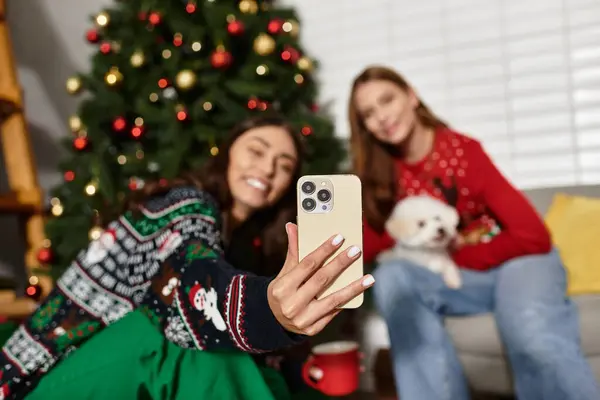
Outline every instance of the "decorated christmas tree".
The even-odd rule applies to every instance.
[[[65,140],[70,155],[59,165],[65,181],[51,191],[51,213],[46,226],[47,246],[37,255],[41,263],[52,267],[53,275],[58,275],[87,243],[100,235],[104,223],[118,212],[129,192],[141,188],[145,181],[175,177],[184,171],[198,168],[207,158],[218,153],[220,141],[232,126],[247,117],[273,110],[287,117],[304,136],[309,157],[306,173],[334,173],[345,156],[342,143],[335,137],[332,120],[317,104],[316,61],[310,58],[299,42],[300,22],[295,11],[264,0],[128,0],[118,2],[94,16],[86,40],[98,49],[92,57],[90,71],[72,77],[66,82],[67,92],[82,97],[78,112],[69,119],[71,133]]]

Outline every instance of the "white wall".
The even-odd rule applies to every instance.
[[[310,53],[321,61],[322,101],[333,101],[338,130],[343,137],[350,131],[346,120],[347,99],[352,78],[365,66],[372,63],[382,63],[397,69],[411,81],[426,103],[456,128],[480,139],[505,173],[520,187],[600,183],[600,0],[432,0],[410,1],[386,0],[286,0],[288,4],[296,6],[302,19],[302,39]]]

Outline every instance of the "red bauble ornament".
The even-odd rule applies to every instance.
[[[282,28],[283,22],[282,20],[278,19],[274,19],[269,22],[267,29],[270,34],[276,34],[280,32]]]
[[[283,60],[292,63],[296,63],[300,56],[298,50],[292,47],[288,46],[287,45],[285,49],[281,54],[282,61]]]
[[[186,12],[190,14],[193,14],[196,10],[196,5],[193,3],[191,2],[186,5]]]
[[[261,111],[266,111],[266,110],[268,107],[268,103],[264,101],[261,101],[258,106],[258,109]]]
[[[152,12],[148,17],[148,21],[153,25],[158,25],[161,21],[161,15],[157,12]]]
[[[74,171],[69,171],[71,170],[64,172],[64,177],[65,181],[70,182],[74,180],[75,179],[75,175]]]
[[[100,52],[104,54],[107,54],[111,52],[111,44],[107,42],[105,42],[100,45]]]
[[[42,248],[38,251],[37,256],[37,260],[42,264],[49,264],[52,260],[53,256],[52,251],[50,248]]]
[[[248,102],[247,107],[252,110],[256,109],[258,105],[258,100],[256,99],[250,99]]]
[[[180,121],[185,121],[187,119],[188,115],[186,111],[185,110],[181,110],[176,113],[177,120],[178,119]]]
[[[91,43],[97,43],[99,40],[99,35],[96,29],[91,29],[86,32],[86,39]]]
[[[84,137],[79,137],[75,139],[74,138],[73,144],[74,148],[79,151],[85,150],[88,147],[89,143],[88,139]]]
[[[222,50],[215,50],[211,55],[211,65],[216,68],[224,68],[228,67],[231,63],[232,59],[232,55],[228,51]]]
[[[304,126],[301,130],[302,135],[307,136],[311,135],[313,132],[313,131],[312,127],[308,126]]]
[[[315,103],[310,106],[311,111],[315,112],[319,111],[319,105]]]
[[[232,35],[241,35],[244,31],[244,26],[242,22],[240,21],[233,21],[228,24],[227,28],[228,32]]]
[[[117,117],[113,122],[113,129],[116,131],[121,131],[125,129],[127,124],[125,118],[121,117]]]
[[[168,85],[168,80],[164,78],[160,78],[158,82],[158,86],[162,89],[165,89]]]
[[[136,126],[131,130],[131,136],[136,139],[143,135],[143,131],[142,127]]]
[[[33,285],[30,284],[26,289],[26,296],[37,302],[41,297],[42,293],[42,289],[40,285],[39,284]]]

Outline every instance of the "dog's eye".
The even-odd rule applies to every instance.
[[[426,224],[426,222],[422,220],[418,221],[418,226],[419,228],[423,228]]]

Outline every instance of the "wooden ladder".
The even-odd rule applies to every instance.
[[[30,278],[34,270],[40,266],[36,256],[45,239],[43,214],[43,194],[38,182],[35,162],[23,110],[23,100],[16,70],[16,65],[6,22],[6,9],[5,0],[0,0],[0,135],[6,174],[10,190],[9,193],[0,193],[0,215],[17,215],[24,229],[26,246],[25,263],[27,274]],[[19,318],[25,317],[31,313],[32,300],[28,298],[17,298],[16,293],[0,293],[0,317]],[[42,291],[45,295],[52,286],[51,279],[45,276],[38,276]]]

